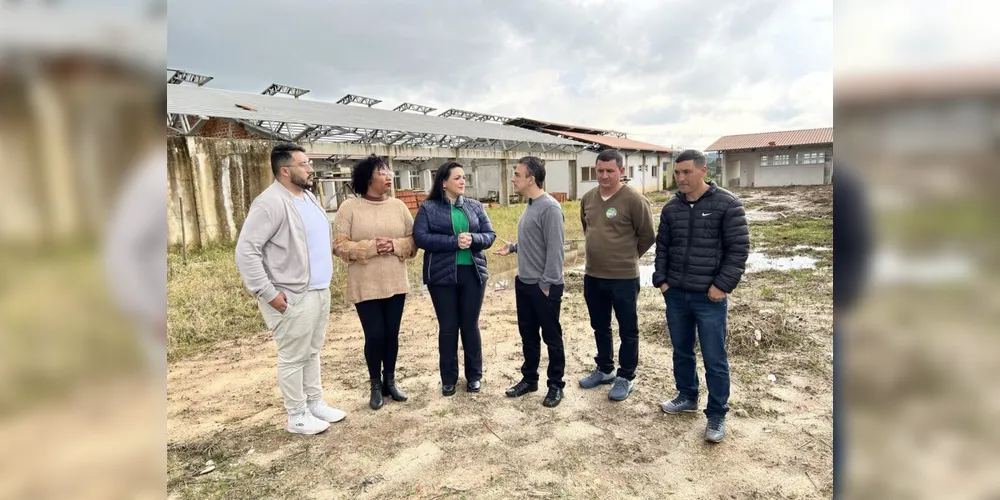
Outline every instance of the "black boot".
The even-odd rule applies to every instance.
[[[407,400],[407,396],[395,383],[394,378],[386,378],[382,384],[382,395],[391,397],[394,401],[403,402]]]
[[[374,411],[379,409],[384,405],[383,394],[383,386],[380,380],[374,378],[371,382],[370,406]]]

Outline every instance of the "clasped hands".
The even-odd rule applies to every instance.
[[[385,237],[375,237],[377,253],[380,254],[391,254],[394,250],[394,246],[391,238]]]

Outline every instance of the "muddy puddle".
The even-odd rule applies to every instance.
[[[752,273],[771,270],[786,271],[814,268],[819,259],[805,255],[785,256],[771,256],[763,252],[750,252],[746,264],[746,273]],[[640,258],[640,286],[652,286],[652,276],[654,272],[654,250],[652,249]],[[582,273],[585,269],[585,258],[578,265],[571,267],[567,266],[567,271]],[[808,250],[821,251],[830,249],[819,247],[798,246],[796,250]]]

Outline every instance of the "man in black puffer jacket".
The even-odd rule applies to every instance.
[[[705,412],[708,422],[704,439],[717,443],[725,437],[725,416],[728,411],[730,380],[726,349],[727,297],[738,285],[744,272],[749,250],[749,230],[742,202],[736,195],[703,179],[707,172],[705,155],[695,150],[685,150],[675,160],[675,178],[679,191],[662,209],[656,241],[655,268],[651,283],[662,291],[665,299],[667,323],[673,348],[674,377],[678,394],[673,400],[660,403],[664,412],[672,414],[697,411],[699,393],[695,353],[696,330],[701,345],[709,396]]]

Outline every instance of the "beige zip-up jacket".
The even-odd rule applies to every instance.
[[[275,181],[255,198],[251,205],[239,235],[235,253],[236,264],[245,285],[258,299],[269,302],[278,296],[279,291],[284,292],[288,302],[294,304],[308,291],[310,272],[307,242],[304,224],[294,204],[295,196],[279,182]],[[318,201],[312,193],[305,191],[305,196],[319,207]],[[331,242],[333,241],[333,230],[330,226]]]

